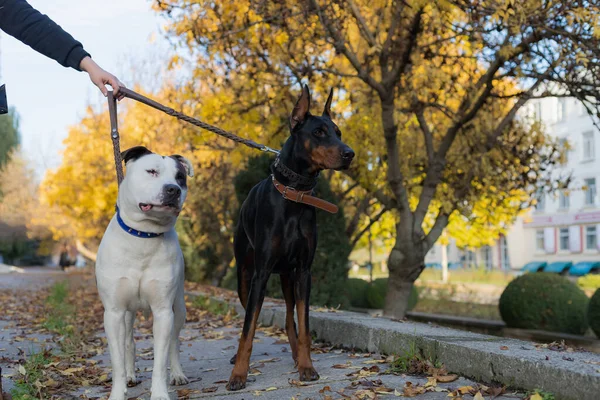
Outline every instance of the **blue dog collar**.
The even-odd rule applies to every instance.
[[[163,233],[156,233],[144,232],[136,230],[132,228],[125,224],[120,215],[119,209],[120,208],[116,207],[116,215],[119,226],[126,232],[133,236],[141,238],[155,238],[163,235]]]

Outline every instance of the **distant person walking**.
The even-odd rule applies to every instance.
[[[82,44],[76,40],[48,17],[35,9],[24,0],[0,0],[0,29],[31,47],[38,52],[56,61],[65,67],[71,67],[79,71],[87,72],[91,80],[106,97],[107,91],[105,84],[109,84],[117,95],[120,86],[124,86],[114,75],[106,71],[93,61],[89,53],[85,51]],[[7,112],[6,97],[4,92],[0,97],[0,113]]]

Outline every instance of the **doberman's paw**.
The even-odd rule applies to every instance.
[[[237,354],[233,354],[235,355],[230,359],[230,364],[234,365],[236,361],[237,357]]]
[[[247,377],[243,376],[234,376],[232,375],[226,387],[228,391],[235,391],[240,390],[246,387],[246,383]]]
[[[319,379],[319,375],[314,368],[314,367],[310,366],[312,367],[300,367],[298,368],[300,381],[315,381]]]

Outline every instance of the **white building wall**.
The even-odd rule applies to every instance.
[[[577,100],[570,98],[548,98],[531,101],[527,108],[527,112],[537,114],[541,113],[541,119],[550,135],[568,142],[570,147],[567,156],[567,164],[556,172],[556,176],[571,173],[572,181],[565,196],[569,204],[561,203],[560,196],[544,194],[538,207],[530,211],[523,224],[525,237],[523,241],[529,250],[529,256],[523,261],[545,261],[549,262],[562,261],[570,261],[574,263],[581,261],[600,261],[600,256],[598,239],[600,232],[600,204],[597,191],[586,190],[586,179],[595,179],[596,189],[600,183],[600,135],[591,118]],[[589,226],[591,232],[596,231],[595,238],[590,234],[590,247],[586,241],[586,231]],[[563,239],[561,244],[561,231]]]
[[[600,261],[600,200],[597,188],[591,204],[586,204],[586,192],[584,188],[587,179],[595,179],[596,187],[600,189],[600,134],[582,105],[574,98],[546,98],[529,101],[521,115],[527,117],[534,117],[541,120],[547,133],[561,140],[566,140],[570,147],[566,165],[555,172],[556,176],[571,174],[572,182],[566,195],[568,199],[568,207],[561,207],[559,196],[544,194],[540,206],[527,212],[517,220],[504,237],[488,250],[483,248],[474,250],[480,265],[484,265],[485,253],[491,251],[492,259],[486,266],[493,268],[508,268],[518,270],[530,261],[545,261],[549,263],[557,261],[570,261],[574,263],[581,261]],[[448,247],[448,263],[460,262],[465,252],[458,249],[452,239]],[[426,257],[426,263],[441,263],[441,246],[438,242]],[[586,244],[586,227],[595,227],[596,235],[593,247]],[[560,249],[560,230],[568,233],[568,244],[566,249]],[[538,239],[538,231],[543,233],[543,247]]]

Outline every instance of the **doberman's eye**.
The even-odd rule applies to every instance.
[[[324,130],[320,129],[316,129],[313,133],[313,135],[320,138],[325,137],[326,134]]]
[[[158,172],[154,169],[148,169],[150,170],[146,170],[146,172],[153,176],[158,176]]]

